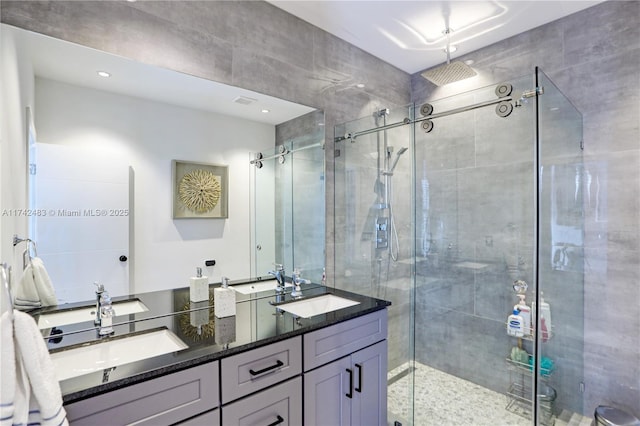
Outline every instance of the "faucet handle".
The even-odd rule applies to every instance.
[[[274,264],[276,271],[284,271],[284,266],[285,265],[281,264],[274,263]]]
[[[97,293],[101,293],[105,291],[104,286],[103,284],[99,284],[97,281],[92,284],[97,287],[96,292]]]

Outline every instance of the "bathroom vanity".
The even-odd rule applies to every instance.
[[[76,323],[55,327],[64,334],[51,335],[48,345],[53,357],[71,351],[115,342],[119,339],[128,340],[147,333],[170,332],[186,345],[183,349],[82,374],[78,372],[60,382],[68,418],[71,424],[141,424],[228,425],[241,424],[288,425],[313,424],[358,425],[386,424],[387,309],[389,302],[321,286],[303,286],[303,301],[321,300],[329,294],[358,304],[303,318],[278,308],[275,293],[270,290],[254,293],[238,293],[236,317],[214,318],[212,301],[200,305],[189,303],[189,288],[134,295],[126,299],[140,301],[148,310],[116,318],[113,337],[99,338],[91,323]],[[129,340],[138,346],[156,346],[141,340]],[[35,312],[33,316],[46,315],[50,308]],[[284,303],[293,302],[290,293],[286,293]],[[163,343],[154,337],[157,346]],[[113,304],[117,312],[118,299]]]

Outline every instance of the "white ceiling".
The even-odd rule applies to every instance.
[[[458,50],[452,54],[452,59],[576,12],[599,3],[604,0],[565,0],[543,1],[539,0],[501,1],[474,0],[470,1],[438,1],[342,0],[306,1],[284,0],[267,0],[272,4],[346,41],[410,74],[415,73],[442,63],[446,62],[446,38],[443,33],[449,21],[451,44],[457,46]]]

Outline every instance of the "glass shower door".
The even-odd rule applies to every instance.
[[[414,237],[413,200],[413,126],[403,125],[404,120],[414,118],[412,105],[390,109],[382,109],[364,118],[336,126],[335,177],[335,286],[339,288],[391,301],[388,311],[388,418],[391,425],[396,419],[406,425],[411,423],[413,400],[413,295],[413,241]],[[384,127],[400,122],[398,127]]]
[[[538,424],[550,424],[554,416],[566,421],[583,413],[584,277],[584,207],[598,203],[598,189],[584,165],[582,151],[582,115],[541,70],[536,69],[536,87],[541,88],[536,98],[538,162],[538,246],[537,277],[538,297],[536,301],[538,356],[536,376],[538,410],[537,415]]]

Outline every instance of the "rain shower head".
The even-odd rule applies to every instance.
[[[450,35],[452,31],[448,26],[448,22],[447,22],[447,27],[443,32],[447,37],[447,45],[445,49],[447,56],[447,62],[440,66],[424,71],[421,75],[426,79],[438,86],[442,86],[448,84],[469,78],[478,75],[472,68],[460,61],[451,62],[450,57],[451,48]]]
[[[476,76],[477,74],[472,68],[460,61],[453,62],[444,64],[435,68],[429,69],[421,74],[423,77],[438,86],[442,86],[451,83]]]

